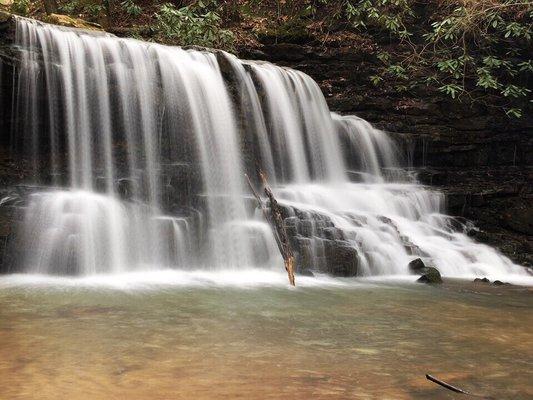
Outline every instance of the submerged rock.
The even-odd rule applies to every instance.
[[[442,283],[442,278],[440,273],[436,268],[432,267],[427,267],[425,268],[425,272],[417,281],[417,282],[430,284],[438,284]]]
[[[474,283],[489,284],[493,284],[491,285],[497,286],[510,285],[509,283],[498,280],[495,280],[495,281],[491,283],[491,282],[488,278],[484,277],[485,278],[476,278],[474,279]]]
[[[499,280],[495,280],[493,283],[494,287],[495,286],[511,285],[507,282],[503,282]]]
[[[422,283],[435,284],[442,283],[441,275],[437,268],[430,266],[426,266],[424,262],[419,258],[411,261],[408,265],[410,271],[416,274],[421,274],[421,277],[416,281]]]

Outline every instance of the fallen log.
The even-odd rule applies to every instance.
[[[431,381],[447,389],[457,393],[463,394],[469,396],[481,398],[488,400],[493,400],[493,398],[484,395],[472,393],[464,390],[460,388],[454,386],[450,384],[440,380],[433,376],[429,374],[426,374],[426,378]]]
[[[265,175],[263,172],[259,172],[262,184],[264,188],[264,192],[269,201],[270,207],[267,207],[259,195],[254,188],[247,174],[245,174],[246,177],[251,190],[259,205],[265,218],[269,223],[272,229],[273,235],[279,250],[284,260],[284,265],[288,275],[289,283],[293,286],[295,286],[294,268],[295,260],[286,230],[283,223],[281,208],[275,198],[272,191],[269,186]]]

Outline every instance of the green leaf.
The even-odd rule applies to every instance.
[[[507,116],[515,118],[521,118],[522,116],[522,109],[518,108],[510,108],[505,111]]]
[[[460,86],[456,84],[448,84],[442,86],[438,88],[439,91],[444,93],[450,96],[454,99],[456,98],[458,94],[462,92],[464,89]]]
[[[374,75],[370,76],[370,79],[373,84],[373,85],[378,86],[383,80],[383,78],[381,76],[377,75]]]

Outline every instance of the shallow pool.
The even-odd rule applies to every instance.
[[[452,399],[462,397],[425,380],[425,374],[430,373],[459,387],[501,399],[533,399],[533,293],[531,289],[514,286],[499,287],[455,281],[434,288],[406,280],[338,280],[324,277],[300,279],[297,289],[287,287],[283,274],[248,276],[237,272],[178,275],[163,272],[150,275],[109,279],[103,277],[83,280],[24,276],[0,277],[0,398],[5,399],[421,399]]]

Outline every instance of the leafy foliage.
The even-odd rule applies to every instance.
[[[388,30],[401,38],[405,38],[411,35],[408,31],[406,25],[406,19],[415,15],[408,0],[364,0],[356,2],[346,1],[346,15],[354,28],[365,28],[374,25]]]
[[[142,8],[138,5],[136,4],[134,0],[125,0],[121,2],[122,9],[123,8],[126,12],[127,14],[133,17],[136,17],[142,14]]]
[[[102,14],[104,10],[104,6],[100,3],[90,2],[79,0],[71,0],[60,5],[59,12],[70,15],[84,15],[87,19],[95,20]]]
[[[511,117],[520,117],[531,102],[531,77],[533,73],[532,46],[532,28],[533,4],[532,0],[431,0],[424,2],[417,0],[178,0],[171,3],[147,2],[140,0],[59,0],[61,12],[94,19],[107,15],[109,24],[127,22],[130,33],[152,40],[181,45],[196,45],[233,50],[235,42],[257,45],[257,39],[262,42],[325,43],[344,45],[344,38],[357,38],[355,42],[374,52],[378,62],[368,81],[375,87],[391,87],[399,92],[419,91],[422,87],[437,91],[457,101],[479,103],[498,108]],[[16,0],[12,7],[20,14],[27,14],[30,0]]]
[[[394,57],[377,54],[383,65],[380,76],[392,76],[405,80],[410,79],[433,87],[456,100],[466,96],[470,101],[489,103],[493,100],[511,117],[521,117],[522,108],[531,92],[527,85],[533,71],[533,63],[531,58],[533,2],[520,0],[490,0],[486,1],[464,0],[442,0],[434,2],[434,13],[428,27],[423,25],[423,16],[416,16],[416,0],[346,0],[345,5],[345,15],[352,27],[360,31],[375,31],[389,34],[392,42],[397,41],[403,51]],[[374,75],[371,79],[373,84],[380,83]]]
[[[233,32],[221,28],[221,19],[219,15],[215,10],[216,5],[216,1],[212,1],[206,2],[200,1],[192,5],[183,7],[178,9],[173,4],[167,3],[163,4],[156,15],[156,29],[159,35],[165,39],[169,39],[175,41],[181,45],[196,45],[210,47],[231,48],[234,38]]]
[[[28,0],[14,0],[14,1],[11,6],[11,11],[16,14],[24,16],[27,16],[29,12],[30,1]]]

